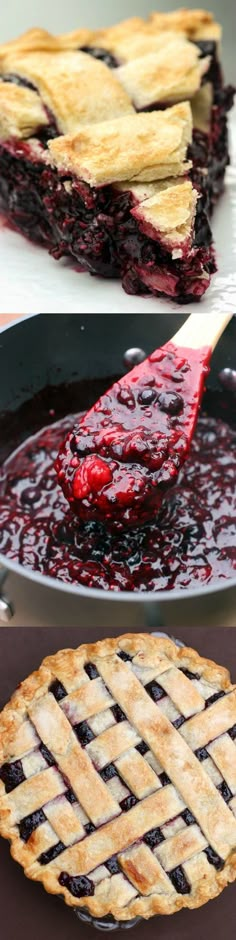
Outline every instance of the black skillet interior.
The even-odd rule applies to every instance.
[[[141,347],[147,354],[170,339],[187,317],[181,314],[167,315],[149,314],[144,316],[124,314],[120,315],[41,314],[23,320],[0,333],[0,462],[29,434],[51,421],[81,408],[88,408],[115,377],[125,372],[124,353],[129,347]],[[236,368],[236,316],[230,322],[213,355],[210,374],[207,381],[207,388],[215,391],[214,399],[217,410],[222,399],[218,378],[219,371],[226,367]],[[204,314],[199,314],[199,338],[203,322]],[[55,408],[55,416],[48,416],[51,408]]]

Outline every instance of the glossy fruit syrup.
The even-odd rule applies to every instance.
[[[175,485],[166,496],[157,517],[152,522],[117,535],[111,534],[101,522],[79,523],[70,510],[57,481],[54,464],[60,444],[82,415],[63,416],[63,406],[53,409],[41,407],[39,401],[32,400],[32,421],[27,418],[24,408],[21,417],[5,418],[5,434],[11,444],[11,452],[5,461],[3,448],[0,478],[0,550],[10,559],[38,572],[70,583],[76,582],[87,587],[116,591],[157,591],[194,588],[210,584],[223,583],[236,575],[236,431],[233,425],[233,395],[210,392],[206,394],[188,457]],[[84,397],[76,393],[60,397],[69,410],[75,401],[88,408],[102,391],[91,384]],[[59,391],[47,394],[47,401],[55,405],[58,400]],[[19,435],[20,421],[25,422]],[[61,417],[56,423],[51,423],[56,417]]]

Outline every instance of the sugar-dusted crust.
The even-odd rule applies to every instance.
[[[116,70],[116,74],[137,109],[143,109],[158,102],[163,102],[171,104],[179,101],[192,98],[200,88],[203,75],[207,72],[210,62],[209,57],[200,58],[200,53],[198,47],[176,34],[173,39],[169,39],[159,51],[154,51],[141,57],[134,59],[127,64],[120,67]]]
[[[117,118],[126,114],[132,114],[133,108],[129,97],[116,77],[103,63],[82,52],[68,51],[49,52],[49,50],[18,55],[17,51],[9,53],[0,59],[0,70],[2,74],[15,73],[31,81],[40,93],[42,100],[57,120],[59,132],[66,133],[73,132],[80,124]]]
[[[114,121],[109,121],[82,128],[76,134],[54,139],[49,145],[50,159],[59,169],[66,169],[94,186],[117,182],[128,179],[150,181],[180,175],[190,166],[185,162],[187,146],[191,139],[192,131],[192,119],[190,105],[186,102],[164,111],[129,115]]]
[[[24,138],[28,138],[34,135],[38,131],[40,127],[47,126],[49,121],[46,111],[37,93],[30,89],[25,87],[18,86],[12,83],[5,83],[0,81],[0,138],[3,140],[11,137]]]
[[[198,196],[196,191],[189,180],[169,180],[168,182],[155,184],[155,191],[150,197],[141,202],[131,210],[131,214],[139,221],[141,229],[152,238],[156,238],[171,251],[174,257],[180,257],[182,247],[187,247],[191,240]],[[136,189],[136,198],[139,196]],[[177,248],[178,255],[175,254]]]
[[[169,669],[179,666],[199,675],[200,680],[212,688],[212,695],[217,689],[228,693],[227,697],[219,700],[206,711],[202,710],[201,696],[193,688],[183,707],[198,712],[183,725],[185,732],[179,736],[179,754],[175,754],[166,734],[162,738],[163,754],[169,750],[175,776],[179,762],[179,792],[170,784],[148,797],[145,803],[139,803],[129,812],[112,820],[100,830],[81,841],[78,822],[77,842],[47,866],[40,866],[35,859],[35,844],[22,843],[14,817],[11,793],[6,794],[4,784],[0,781],[0,833],[11,841],[11,854],[23,866],[27,877],[43,882],[46,891],[63,896],[67,904],[74,907],[86,907],[94,916],[103,916],[111,912],[116,919],[127,920],[139,915],[147,919],[154,914],[171,913],[184,907],[197,908],[219,894],[226,885],[236,877],[236,842],[234,818],[207,777],[202,802],[205,824],[211,828],[224,854],[225,864],[221,872],[209,864],[203,852],[186,861],[185,868],[191,883],[191,894],[179,895],[165,879],[165,871],[161,868],[161,884],[158,894],[153,886],[153,879],[159,878],[158,851],[165,868],[165,857],[169,841],[163,842],[148,867],[149,854],[144,845],[129,848],[134,832],[139,833],[141,805],[145,824],[151,826],[150,822],[157,811],[163,819],[168,804],[172,816],[181,811],[183,791],[188,782],[189,766],[181,772],[181,750],[184,745],[188,727],[204,728],[204,722],[215,722],[216,734],[221,734],[228,713],[231,727],[236,718],[236,686],[232,685],[227,670],[201,657],[192,649],[178,647],[170,640],[143,634],[127,634],[121,637],[84,645],[75,650],[65,650],[45,659],[38,670],[22,682],[0,715],[0,763],[18,758],[34,746],[33,731],[27,719],[31,717],[36,728],[44,721],[44,741],[54,733],[53,721],[58,707],[47,690],[55,677],[63,683],[70,695],[78,688],[86,693],[84,666],[87,662],[94,662],[104,679],[109,675],[109,689],[120,685],[127,715],[136,709],[138,728],[144,719],[143,702],[147,696],[140,685],[140,711],[136,700],[137,676],[147,669],[146,680],[155,670],[163,683],[168,685]],[[122,876],[116,876],[115,888],[113,879],[106,878],[98,885],[95,897],[76,898],[57,881],[63,866],[69,871],[74,869],[76,856],[78,872],[81,864],[87,872],[97,865],[104,852],[107,827],[117,846],[117,833],[120,833],[120,864],[131,881],[128,898],[124,899]],[[55,793],[60,799],[60,783],[53,767],[44,772],[46,791],[42,783],[42,801],[53,799]],[[192,838],[195,852],[201,852],[206,842],[195,826],[184,829],[184,842],[181,838],[181,851],[185,852],[187,845]],[[115,654],[122,650],[134,657],[135,674],[131,673]],[[139,876],[139,864],[144,865],[142,885],[143,897],[135,897],[131,886]],[[180,833],[170,839],[172,857],[177,863]],[[196,804],[200,806],[201,796],[193,774]],[[214,800],[219,800],[221,812],[214,820]],[[43,717],[42,704],[45,700],[48,711],[48,723]],[[184,703],[186,680],[181,672],[182,695]],[[211,811],[207,814],[209,793],[214,796]],[[55,745],[63,756],[63,742],[60,738]],[[68,828],[71,823],[71,813],[68,805]],[[189,751],[190,766],[195,756]],[[161,721],[166,729],[166,720],[163,714]],[[232,822],[231,830],[228,821],[228,813]],[[128,847],[124,852],[122,839]],[[198,775],[203,773],[199,764]],[[130,675],[130,685],[125,679]],[[175,695],[180,690],[177,684]],[[189,804],[192,797],[189,789]],[[113,849],[109,843],[110,855]],[[30,778],[25,783],[30,786]]]

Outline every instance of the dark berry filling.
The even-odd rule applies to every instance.
[[[195,751],[195,755],[200,762],[201,762],[208,758],[209,756],[208,752],[207,752],[206,748],[202,747],[203,748],[200,748]]]
[[[53,766],[55,764],[55,760],[53,756],[45,745],[42,743],[40,746],[40,751],[43,757],[46,761],[49,766]]]
[[[114,855],[107,861],[106,862],[106,866],[111,875],[118,874],[120,871],[120,867],[116,856]]]
[[[147,744],[143,741],[142,741],[137,745],[136,746],[136,750],[143,756],[148,752],[149,748]]]
[[[116,705],[112,706],[111,710],[115,719],[117,723],[124,722],[122,721],[126,720],[126,716],[122,710],[119,705],[115,704]]]
[[[160,781],[162,786],[164,787],[169,784],[171,783],[171,782],[168,776],[165,772],[162,772],[159,776]]]
[[[67,872],[62,872],[59,877],[59,881],[60,885],[67,888],[67,889],[73,896],[78,898],[88,896],[92,896],[94,893],[94,884],[88,877],[84,876],[70,876]]]
[[[179,729],[184,722],[185,720],[183,716],[179,716],[178,718],[173,721],[173,727],[177,730]]]
[[[125,662],[132,661],[132,657],[126,652],[122,650],[118,652],[119,659],[120,658]]]
[[[232,740],[235,740],[236,738],[236,724],[229,730],[229,734]]]
[[[88,721],[83,721],[78,724],[74,725],[74,729],[73,729],[81,745],[84,747],[91,741],[93,740],[95,736],[92,731],[87,722]]]
[[[21,784],[26,779],[25,777],[21,760],[16,761],[11,763],[5,762],[0,769],[0,778],[3,782],[5,786],[6,793],[9,793]]]
[[[164,841],[164,837],[162,833],[160,828],[156,827],[155,827],[145,834],[144,839],[143,841],[148,845],[150,849],[153,849],[158,845]]]
[[[13,73],[6,73],[5,75],[1,75],[1,81],[8,83],[12,83],[18,86],[29,88],[29,89],[37,92],[37,89],[34,84],[25,78]]]
[[[76,797],[71,788],[69,788],[64,794],[69,803],[72,804],[76,802],[78,802],[77,801]]]
[[[212,847],[208,846],[204,851],[207,857],[209,863],[213,865],[216,869],[217,870],[222,870],[224,866],[224,862],[220,857],[213,849]]]
[[[51,848],[44,852],[39,856],[38,861],[42,866],[47,865],[52,861],[66,849],[65,845],[61,842],[60,841],[55,845],[51,847]]]
[[[198,673],[194,673],[187,669],[182,668],[181,670],[188,679],[192,681],[193,680],[198,680],[200,679],[200,675]]]
[[[227,803],[232,799],[233,795],[231,791],[226,782],[226,781],[223,780],[221,784],[220,784],[218,788],[225,802]]]
[[[205,707],[207,708],[211,705],[215,703],[219,698],[223,697],[225,693],[224,690],[221,690],[215,693],[206,700]]]
[[[134,806],[138,803],[138,799],[132,794],[130,794],[120,802],[120,806],[123,812],[127,812],[128,811]]]
[[[157,702],[165,696],[166,694],[162,687],[155,680],[150,681],[145,687],[145,689],[153,700],[155,702]]]
[[[58,702],[62,700],[67,694],[65,687],[63,685],[59,680],[55,679],[52,683],[49,688],[49,690],[53,695]]]
[[[87,663],[84,667],[85,671],[90,679],[91,681],[99,676],[99,674],[96,667],[93,663]]]
[[[178,893],[183,894],[187,894],[191,892],[191,888],[184,874],[182,867],[179,866],[174,869],[168,873],[170,879],[174,887]]]
[[[96,831],[96,827],[90,822],[86,824],[84,828],[85,828],[86,834],[89,835]]]
[[[9,557],[29,568],[70,583],[111,590],[153,592],[177,588],[184,589],[217,582],[220,576],[223,583],[235,576],[235,523],[236,511],[234,491],[232,487],[236,472],[235,421],[232,395],[214,391],[205,397],[205,405],[212,415],[204,413],[200,416],[189,454],[177,483],[166,498],[159,516],[150,523],[121,534],[112,533],[101,523],[80,524],[67,507],[61,491],[56,482],[53,464],[61,440],[79,417],[65,419],[39,432],[39,436],[25,441],[18,451],[14,453],[21,440],[20,433],[25,437],[25,417],[17,415],[17,422],[12,431],[12,456],[2,466],[0,496],[0,549]],[[30,404],[33,415],[37,414],[38,427],[46,422],[50,403],[41,416],[39,401]],[[9,415],[0,435],[5,457],[9,454],[5,441],[9,436],[10,420]],[[35,498],[25,505],[24,493],[30,490]],[[129,654],[121,650],[118,655],[128,664],[131,660]],[[185,720],[180,716],[173,725],[179,726]],[[93,404],[92,390],[85,403]],[[67,406],[70,414],[73,410],[73,398]],[[236,735],[236,730],[231,729],[231,736]],[[63,402],[66,393],[63,387]]]
[[[183,819],[187,826],[188,826],[192,825],[196,823],[196,819],[195,818],[189,809],[187,808],[188,809],[184,810],[182,814],[181,814]]]
[[[34,830],[43,823],[47,821],[44,813],[42,808],[26,817],[21,821],[19,825],[19,829],[20,835],[23,841],[27,842],[31,835]]]
[[[100,771],[100,774],[105,783],[106,782],[114,777],[118,775],[115,766],[111,763],[110,763]]]
[[[103,62],[106,65],[111,68],[116,68],[118,65],[118,63],[114,56],[108,51],[102,48],[89,46],[83,46],[80,50]]]

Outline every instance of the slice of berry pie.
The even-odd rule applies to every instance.
[[[0,48],[0,208],[11,224],[32,240],[45,244],[56,259],[66,255],[81,269],[107,277],[120,277],[127,293],[146,293],[163,294],[180,302],[200,298],[207,288],[216,267],[209,216],[223,188],[225,170],[229,160],[226,115],[233,102],[233,88],[224,86],[219,54],[220,27],[207,12],[179,10],[172,14],[154,14],[146,21],[138,17],[100,31],[79,30],[55,37],[43,30],[34,29]]]
[[[201,657],[194,650],[179,647],[170,639],[130,634],[121,637],[62,651],[44,661],[40,668],[21,684],[0,715],[0,832],[11,841],[11,854],[23,867],[28,878],[42,882],[48,891],[64,898],[67,904],[77,909],[86,909],[95,917],[113,916],[116,920],[128,921],[137,916],[148,918],[155,914],[170,914],[184,907],[196,908],[219,894],[236,876],[236,691],[226,670]]]

